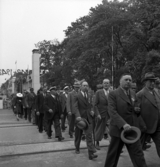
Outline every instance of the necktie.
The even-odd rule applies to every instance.
[[[87,94],[85,93],[84,92],[84,97],[87,101],[88,99],[87,98]]]
[[[131,102],[130,94],[129,91],[126,91],[126,93],[128,97],[130,102]]]

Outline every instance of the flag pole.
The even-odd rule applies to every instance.
[[[113,41],[114,43],[113,36],[113,25],[112,28],[112,85],[114,88],[114,63],[113,50]]]

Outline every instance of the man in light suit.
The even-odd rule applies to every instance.
[[[72,113],[74,112],[73,109],[73,100],[74,96],[78,93],[80,87],[80,83],[79,82],[75,82],[73,86],[74,86],[74,89],[70,92],[68,93],[67,104],[68,121],[69,123],[69,132],[70,138],[73,138],[73,134],[75,125],[75,115]]]
[[[157,78],[155,76],[151,71],[150,73],[146,73],[144,78],[143,81],[145,82],[145,86],[142,90],[137,93],[138,103],[140,104],[141,110],[141,115],[145,123],[147,128],[146,135],[150,135],[154,142],[155,143],[158,155],[160,158],[160,97],[157,91],[155,91],[155,82]]]
[[[96,120],[95,135],[96,146],[97,150],[100,150],[99,143],[99,141],[101,141],[104,135],[106,127],[106,123],[109,119],[108,108],[108,100],[110,84],[110,80],[108,79],[104,79],[103,82],[103,89],[101,89],[97,91],[95,96],[94,105],[95,114],[97,118]]]
[[[130,88],[131,86],[132,78],[130,74],[123,74],[120,79],[120,87],[115,90],[111,91],[108,98],[108,110],[110,117],[110,131],[111,141],[108,150],[108,152],[105,163],[105,167],[116,167],[118,163],[119,157],[121,153],[122,149],[125,143],[126,146],[132,161],[134,167],[147,167],[141,145],[140,140],[132,144],[127,144],[122,141],[120,135],[123,129],[128,130],[133,126],[137,126],[138,128],[138,117],[137,117],[140,111],[140,107],[135,107],[136,95]]]
[[[94,114],[93,110],[92,109],[92,105],[93,104],[89,103],[88,90],[88,83],[86,81],[82,81],[80,90],[81,89],[78,93],[78,94],[74,96],[73,103],[73,111],[75,115],[76,119],[76,122],[80,121],[83,117],[86,121],[87,119],[88,124],[89,124],[87,129],[85,130],[84,131],[86,136],[86,140],[88,151],[89,159],[91,160],[98,157],[98,156],[94,154],[96,151],[93,143],[92,134],[92,121]],[[79,154],[80,152],[80,144],[83,131],[83,130],[76,126],[75,131],[75,141],[76,153]]]

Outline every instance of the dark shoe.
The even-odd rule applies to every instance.
[[[48,139],[52,139],[51,136],[48,136]]]
[[[152,146],[150,145],[145,145],[142,149],[145,151],[146,150]]]
[[[108,137],[108,135],[106,134],[104,134],[104,139],[107,139]]]
[[[44,132],[39,130],[39,133],[43,133]]]
[[[89,157],[90,161],[91,160],[98,157],[98,155],[90,154]]]
[[[95,147],[97,150],[100,150],[100,147],[97,143]]]
[[[83,140],[87,139],[86,138],[84,134],[81,138]]]
[[[60,141],[64,140],[64,137],[58,137],[58,141]]]
[[[76,154],[80,154],[80,152],[77,148],[75,151]]]
[[[73,135],[70,135],[70,138],[73,138]]]

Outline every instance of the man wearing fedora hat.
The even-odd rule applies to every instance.
[[[69,120],[69,132],[70,138],[73,138],[73,134],[75,125],[75,115],[73,113],[73,98],[78,92],[80,87],[80,83],[77,81],[75,81],[73,87],[75,88],[70,92],[68,93],[67,104],[68,122]]]
[[[155,91],[155,83],[157,79],[154,74],[155,73],[149,72],[145,74],[143,81],[145,85],[144,88],[137,93],[138,102],[140,105],[141,111],[141,115],[145,123],[147,128],[145,134],[143,134],[144,139],[144,143],[146,139],[146,136],[150,135],[154,142],[155,143],[158,155],[160,158],[160,97],[157,91]]]
[[[132,78],[130,74],[123,74],[120,78],[120,87],[115,90],[114,90],[109,93],[108,102],[108,112],[110,116],[110,124],[109,128],[111,139],[104,167],[116,167],[118,163],[119,157],[121,153],[122,149],[125,143],[126,146],[132,161],[134,167],[147,167],[144,157],[143,150],[142,152],[141,144],[139,139],[134,143],[128,144],[121,140],[121,134],[123,130],[131,130],[132,126],[138,127],[138,115],[140,111],[140,108],[135,106],[136,98],[136,94],[129,88],[131,88]]]
[[[84,118],[88,123],[88,128],[84,130],[86,136],[86,140],[88,151],[89,159],[91,160],[98,157],[98,156],[94,154],[96,151],[93,143],[92,134],[92,121],[94,114],[94,113],[92,110],[92,105],[89,101],[88,92],[88,84],[86,81],[82,81],[81,84],[80,91],[74,96],[73,101],[73,111],[75,115],[76,121],[77,122],[82,122]],[[83,130],[76,126],[75,131],[75,141],[76,153],[79,154],[80,152],[80,144],[83,131]]]

